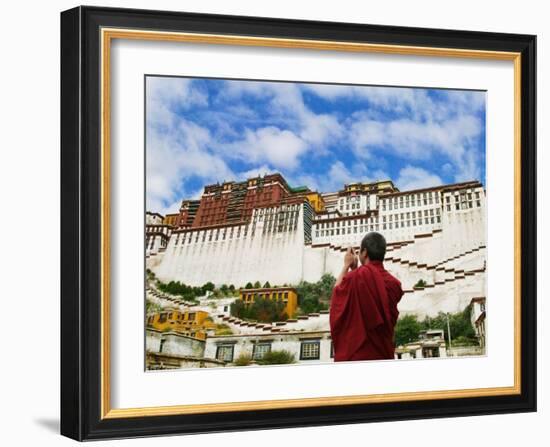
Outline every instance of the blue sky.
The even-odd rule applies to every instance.
[[[481,180],[485,185],[485,92],[415,88],[360,86],[164,77],[146,77],[146,205],[148,210],[163,213],[177,211],[182,198],[198,198],[206,184],[231,180],[241,180],[259,174],[281,172],[292,186],[306,185],[321,192],[336,191],[348,182],[390,179],[402,190],[470,180]]]

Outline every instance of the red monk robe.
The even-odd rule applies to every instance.
[[[403,294],[400,281],[385,270],[381,261],[371,261],[347,273],[340,284],[334,288],[331,299],[330,318],[330,325],[334,351],[334,361],[340,361],[394,359],[394,328],[399,314],[397,305]]]

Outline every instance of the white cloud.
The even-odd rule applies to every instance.
[[[157,125],[168,127],[174,125],[177,117],[174,112],[178,108],[184,110],[193,107],[208,105],[208,98],[206,94],[195,87],[192,80],[187,78],[146,77],[146,96],[147,118],[148,124]]]
[[[168,203],[173,203],[182,198],[181,194],[192,196],[195,192],[183,190],[183,181],[197,175],[207,181],[217,181],[223,179],[230,179],[235,176],[225,162],[218,156],[210,152],[208,146],[212,140],[209,130],[181,118],[177,125],[169,133],[162,133],[152,126],[147,128],[147,148],[146,169],[147,189],[146,193],[147,209],[154,211],[165,209]]]
[[[429,95],[427,90],[422,88],[396,87],[370,86],[355,86],[320,84],[304,84],[305,89],[326,100],[333,101],[343,99],[368,101],[369,107],[397,114],[402,114],[414,119],[424,119],[437,121],[444,120],[457,115],[475,113],[483,109],[485,102],[485,92],[477,91],[445,90],[438,90],[439,99],[434,99]]]
[[[343,127],[336,117],[330,114],[317,114],[307,107],[304,101],[301,89],[297,84],[287,83],[240,81],[227,81],[219,99],[229,101],[237,101],[246,96],[252,96],[268,102],[266,109],[270,121],[284,123],[286,130],[290,131],[296,137],[302,140],[304,150],[313,151],[317,154],[325,153],[326,146],[343,136]],[[277,126],[271,125],[263,127],[271,128]]]
[[[262,165],[242,172],[239,172],[237,176],[239,180],[245,180],[250,178],[259,176],[263,176],[272,173],[277,170],[265,164]]]
[[[485,108],[485,92],[475,91],[439,90],[436,97],[431,97],[425,89],[384,87],[322,85],[317,84],[305,86],[309,91],[329,101],[340,99],[357,100],[367,100],[367,105],[363,111],[354,113],[347,121],[349,143],[358,158],[372,159],[372,150],[382,149],[404,159],[417,160],[427,160],[438,153],[449,158],[454,166],[455,180],[480,178],[479,160],[481,157],[477,143],[484,126],[478,114]]]
[[[239,140],[228,143],[217,143],[217,149],[218,153],[223,154],[224,157],[238,159],[248,164],[259,163],[257,164],[267,163],[277,169],[285,168],[288,169],[296,169],[299,165],[299,158],[307,151],[308,147],[306,143],[297,135],[291,131],[287,130],[282,130],[273,126],[253,130],[249,129],[245,130],[243,138]]]
[[[476,164],[476,154],[478,150],[476,143],[482,131],[482,124],[477,117],[469,115],[461,115],[442,122],[421,122],[410,119],[399,119],[388,121],[377,121],[360,114],[357,120],[351,123],[349,136],[351,146],[357,156],[364,159],[370,159],[374,150],[381,150],[392,155],[411,160],[428,160],[438,154],[448,157],[456,168],[455,178],[479,178],[480,174]]]
[[[424,169],[408,165],[400,170],[395,183],[400,190],[405,191],[441,185],[443,182],[439,176]]]

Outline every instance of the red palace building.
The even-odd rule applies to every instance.
[[[254,209],[276,206],[296,200],[307,200],[307,195],[314,194],[307,187],[291,188],[281,174],[275,173],[238,182],[232,181],[205,186],[203,195],[200,200],[184,200],[180,209],[178,223],[181,228],[193,228],[223,225],[249,221]]]

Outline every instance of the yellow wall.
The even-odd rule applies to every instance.
[[[310,203],[315,211],[315,212],[319,212],[324,211],[325,207],[325,205],[324,201],[322,197],[319,193],[315,192],[311,192],[306,195],[307,198]]]
[[[298,306],[298,302],[296,290],[291,288],[270,288],[268,289],[240,289],[239,293],[241,301],[242,299],[247,304],[253,303],[256,296],[285,303],[285,312],[289,318],[292,318],[296,312]]]
[[[179,216],[179,214],[168,214],[164,217],[163,222],[163,224],[174,226],[176,226],[177,220]]]
[[[166,331],[170,330],[199,339],[206,339],[206,334],[205,330],[215,326],[215,324],[209,320],[205,320],[210,316],[206,311],[187,311],[183,312],[176,310],[168,310],[147,316],[147,326],[152,327],[160,331]]]

